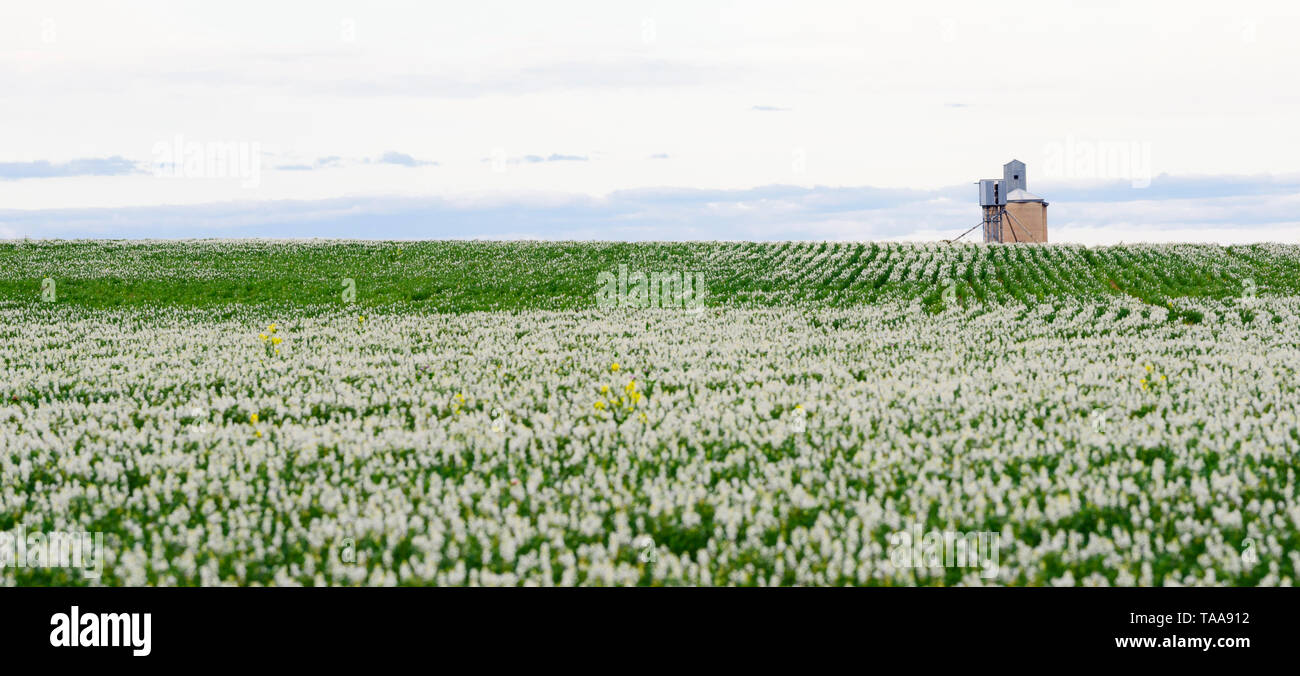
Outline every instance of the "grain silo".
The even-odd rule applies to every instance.
[[[983,219],[984,242],[1027,242],[1044,243],[1048,241],[1046,211],[1048,204],[1040,197],[1028,192],[1026,188],[1026,167],[1024,163],[1014,159],[1004,165],[1003,179],[984,179],[979,181],[979,196]]]

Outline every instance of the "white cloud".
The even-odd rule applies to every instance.
[[[551,3],[259,2],[236,0],[210,5],[141,0],[108,6],[97,2],[7,3],[0,10],[0,76],[7,129],[0,167],[115,157],[146,164],[155,143],[173,138],[258,144],[267,163],[255,188],[219,181],[161,181],[138,176],[48,178],[41,181],[0,181],[0,204],[21,209],[110,208],[237,201],[326,200],[346,195],[392,195],[452,199],[461,194],[543,192],[600,196],[656,186],[738,191],[764,185],[877,186],[934,190],[997,174],[1001,163],[1015,156],[1029,163],[1032,190],[1052,199],[1049,165],[1069,143],[1135,145],[1150,150],[1145,175],[1282,175],[1300,171],[1300,156],[1277,149],[1300,146],[1300,91],[1290,70],[1300,59],[1300,5],[1247,0],[1225,6],[1206,1],[1056,5],[1011,1],[988,6],[952,1],[916,6],[809,0],[803,3],[664,0],[650,5],[581,1]],[[1162,197],[1141,222],[1197,222],[1173,209],[1213,208],[1230,220],[1250,203],[1178,206]],[[1058,171],[1055,180],[1071,185],[1107,176],[1076,159]],[[1087,220],[1105,211],[1063,203],[1062,215]],[[483,160],[497,151],[513,161],[502,172]]]
[[[881,239],[950,240],[980,221],[973,188],[958,186],[929,191],[863,187],[854,188],[769,186],[742,190],[666,188],[617,191],[599,196],[551,191],[513,192],[489,191],[452,197],[376,196],[264,202],[252,200],[213,204],[0,211],[0,224],[12,234],[39,237],[176,237],[207,236],[413,238],[506,238],[648,240],[696,239],[757,240],[818,239],[847,240]],[[1089,186],[1074,193],[1066,185],[1056,187],[1061,199],[1052,201],[1048,211],[1049,239],[1060,242],[1210,241],[1226,243],[1297,240],[1300,180],[1246,179],[1239,177],[1202,177],[1191,181],[1159,176],[1150,187],[1150,199],[1134,200],[1127,185]],[[1183,196],[1206,183],[1219,185],[1221,194],[1213,197]]]

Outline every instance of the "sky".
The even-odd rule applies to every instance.
[[[1300,40],[1300,4],[1280,2],[931,2],[490,2],[188,2],[21,2],[0,7],[0,237],[331,237],[658,240],[740,239],[930,240],[954,237],[980,220],[974,180],[1001,176],[1001,165],[1014,158],[1027,163],[1028,189],[1047,200],[1050,239],[1097,244],[1125,241],[1300,242]]]

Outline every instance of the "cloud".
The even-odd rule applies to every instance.
[[[554,162],[585,162],[589,161],[589,157],[585,155],[562,154],[558,153],[552,153],[549,155],[544,155],[530,154],[522,156],[510,157],[503,160],[509,164],[536,164]],[[503,161],[498,157],[496,158],[491,157],[480,160],[483,162],[492,162]]]
[[[39,237],[269,237],[562,239],[583,240],[878,240],[951,238],[980,221],[974,186],[962,185],[933,190],[856,187],[768,185],[738,191],[666,187],[615,191],[600,197],[555,192],[499,193],[469,197],[365,197],[302,201],[239,202],[186,206],[160,206],[108,209],[0,210],[0,232]],[[1153,180],[1147,199],[1132,199],[1129,184],[1042,188],[1049,201],[1049,233],[1052,240],[1097,243],[1125,241],[1300,242],[1300,177],[1160,177]],[[1216,186],[1198,193],[1195,186]]]
[[[387,164],[406,167],[439,166],[438,162],[417,159],[409,154],[393,151],[389,151],[374,159],[350,160],[337,156],[328,156],[319,158],[310,164],[304,163],[294,163],[275,166],[275,169],[282,171],[309,171],[342,167],[362,163]]]
[[[132,174],[140,171],[137,163],[116,155],[108,158],[82,158],[60,163],[54,163],[44,160],[29,162],[18,162],[0,163],[0,180],[15,180],[35,178],[54,178],[80,176],[112,176]]]
[[[1194,175],[1174,176],[1162,174],[1152,178],[1147,187],[1135,187],[1133,180],[1085,181],[1071,181],[1049,177],[1042,179],[1029,178],[1036,181],[1036,192],[1045,196],[1051,195],[1052,201],[1140,201],[1182,199],[1193,199],[1288,194],[1300,193],[1300,175],[1286,174],[1235,175],[1221,176]]]
[[[544,157],[533,155],[526,156],[522,159],[530,163],[547,162],[572,161],[581,161],[585,162],[589,159],[585,156],[559,154],[553,153],[551,155]]]
[[[437,162],[418,160],[409,154],[393,151],[388,151],[375,161],[381,164],[389,164],[407,167],[432,166],[436,166]]]

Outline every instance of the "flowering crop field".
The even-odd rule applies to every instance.
[[[1291,585],[1300,571],[1300,421],[1300,247],[711,243],[683,244],[194,241],[188,242],[20,242],[0,246],[0,476],[0,530],[104,532],[104,573],[95,579],[66,568],[3,568],[2,584],[198,585]],[[708,287],[702,308],[597,307],[597,276],[623,265],[635,270],[701,271]],[[900,532],[996,533],[995,566],[915,565],[897,553]]]

